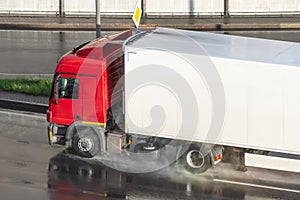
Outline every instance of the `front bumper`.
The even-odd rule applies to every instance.
[[[57,125],[50,122],[47,128],[48,136],[48,141],[49,145],[62,145],[64,146],[66,142],[65,136],[67,128],[66,126]]]
[[[47,127],[48,139],[49,146],[50,145],[54,144],[52,143],[53,139],[53,124],[51,123],[49,123]]]

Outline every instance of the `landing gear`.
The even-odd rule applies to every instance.
[[[134,148],[134,152],[139,153],[143,153],[155,151],[160,149],[163,148],[164,145],[162,143],[156,142],[145,142],[141,143],[138,143]]]
[[[157,139],[159,138],[154,137],[150,137],[145,139],[137,141],[136,145],[134,147],[133,151],[136,153],[144,153],[156,151],[163,148],[165,146],[162,140]]]

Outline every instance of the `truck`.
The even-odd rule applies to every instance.
[[[240,158],[238,164],[242,167],[246,165],[277,169],[275,163],[282,162],[285,170],[289,171],[298,170],[300,165],[299,160],[289,157],[290,154],[297,157],[300,153],[300,147],[298,143],[298,131],[300,127],[297,115],[300,110],[298,104],[300,97],[297,92],[300,79],[300,60],[297,53],[300,49],[300,45],[296,43],[219,34],[162,28],[152,30],[133,35],[130,30],[106,37],[97,39],[83,44],[64,55],[59,61],[55,71],[47,115],[48,127],[48,137],[50,145],[62,145],[72,149],[80,156],[91,158],[107,157],[127,165],[135,159],[127,160],[126,156],[139,157],[135,160],[138,164],[143,160],[151,160],[144,166],[138,166],[147,168],[156,158],[155,170],[176,162],[192,173],[202,173],[219,163],[227,149],[233,148],[238,150]]]

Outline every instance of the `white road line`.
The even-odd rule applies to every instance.
[[[287,192],[300,193],[300,190],[297,190],[285,188],[277,187],[262,185],[248,183],[240,182],[226,180],[216,179],[212,180],[216,182],[217,182],[233,184],[238,185],[248,186],[253,187],[267,189],[282,191]]]
[[[0,111],[0,114],[12,115],[17,116],[32,118],[37,119],[46,119],[45,116],[36,115],[32,115],[21,113],[12,112],[6,111]]]

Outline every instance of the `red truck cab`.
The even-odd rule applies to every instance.
[[[47,113],[47,121],[49,122],[48,131],[49,144],[57,144],[64,145],[71,141],[76,131],[71,130],[74,123],[85,125],[93,125],[105,128],[111,119],[109,113],[110,107],[117,104],[122,101],[122,88],[116,90],[115,86],[123,75],[123,64],[122,41],[126,39],[132,35],[131,31],[125,31],[118,34],[103,38],[99,38],[93,41],[81,45],[65,55],[59,61],[54,74],[52,90],[49,102],[49,107]],[[87,140],[83,140],[78,148],[86,152],[90,151],[91,143]]]

